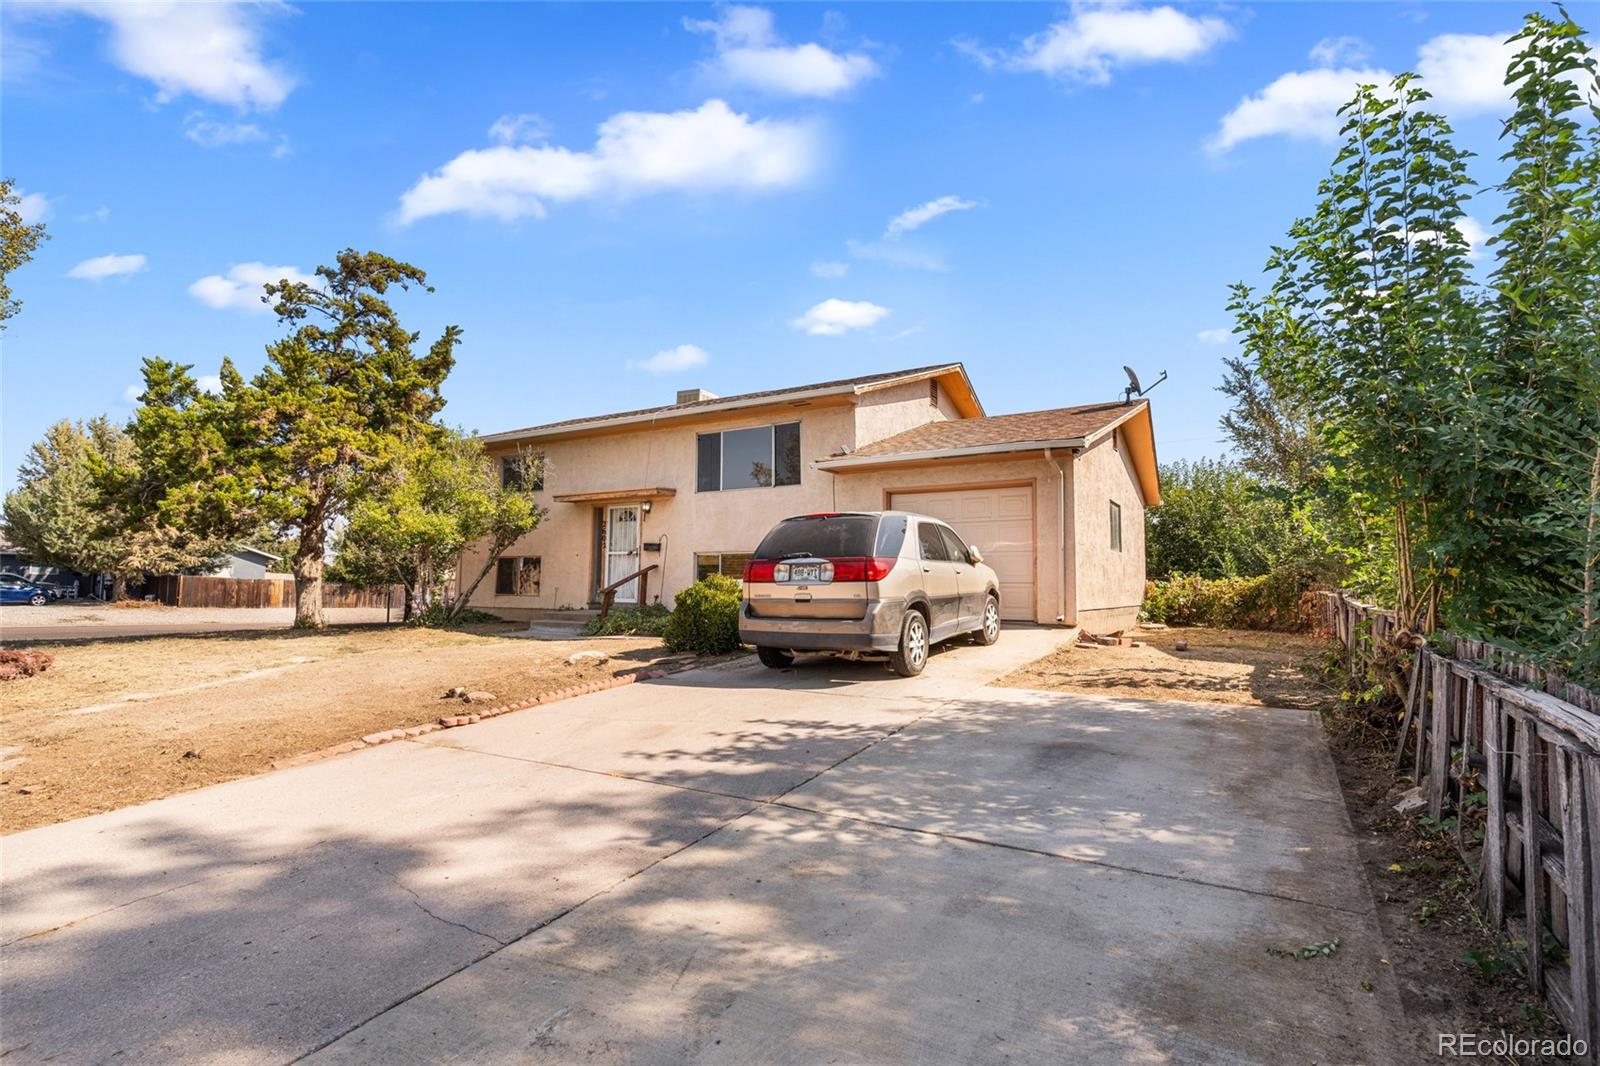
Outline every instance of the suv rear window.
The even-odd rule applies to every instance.
[[[826,558],[873,555],[879,518],[875,515],[846,514],[827,516],[806,516],[785,520],[769,532],[756,549],[754,558],[760,560],[778,560],[811,556]]]

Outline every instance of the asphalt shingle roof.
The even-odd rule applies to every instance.
[[[1139,404],[1105,403],[984,417],[931,422],[864,446],[840,458],[860,458],[1056,440],[1069,440],[1089,436],[1123,417]]]

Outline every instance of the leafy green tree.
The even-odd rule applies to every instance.
[[[26,224],[19,211],[21,199],[11,178],[0,179],[0,329],[4,328],[5,321],[14,316],[20,308],[22,302],[13,296],[9,281],[12,272],[31,259],[39,244],[48,237],[44,223]]]
[[[492,570],[511,543],[536,528],[545,511],[536,504],[532,489],[542,469],[542,458],[531,453],[520,457],[521,478],[502,479],[498,462],[485,455],[476,439],[443,428],[416,440],[375,480],[370,492],[352,506],[348,521],[339,538],[333,566],[336,577],[362,584],[401,584],[406,591],[404,617],[409,620],[437,602],[466,547],[485,539],[488,554],[474,581],[442,604],[436,615],[447,621],[460,613],[480,581]]]
[[[1258,576],[1301,559],[1288,496],[1235,464],[1209,460],[1164,464],[1161,471],[1163,506],[1147,511],[1147,564],[1151,579],[1161,580],[1180,573],[1213,578]]]
[[[431,421],[444,405],[439,387],[452,367],[460,329],[450,325],[422,354],[414,350],[420,335],[406,330],[385,298],[391,288],[427,287],[423,270],[378,253],[347,250],[338,255],[336,265],[318,267],[316,284],[285,280],[265,286],[263,298],[294,332],[267,348],[267,365],[248,382],[224,359],[220,395],[201,394],[186,366],[146,359],[146,392],[132,429],[144,467],[163,489],[154,510],[175,524],[213,534],[244,536],[265,526],[295,541],[296,626],[322,627],[322,583],[331,527],[403,451],[437,429]]]
[[[1491,358],[1476,385],[1485,401],[1482,419],[1474,427],[1476,497],[1472,511],[1478,549],[1463,559],[1458,624],[1477,626],[1502,640],[1532,648],[1555,649],[1591,676],[1600,676],[1600,313],[1600,118],[1596,62],[1580,28],[1563,11],[1559,19],[1532,13],[1512,41],[1519,46],[1506,75],[1516,104],[1502,131],[1509,174],[1499,187],[1507,202],[1491,245],[1498,254],[1492,277]]]
[[[1437,534],[1436,521],[1459,503],[1452,429],[1469,390],[1469,355],[1481,345],[1481,317],[1469,286],[1466,244],[1457,227],[1469,189],[1465,154],[1453,146],[1446,120],[1424,108],[1428,94],[1403,74],[1384,90],[1365,85],[1345,108],[1344,140],[1313,212],[1290,227],[1290,244],[1274,251],[1267,268],[1275,277],[1266,298],[1236,289],[1234,304],[1247,360],[1300,411],[1315,411],[1319,490],[1389,526],[1396,607],[1412,625],[1433,628],[1452,569],[1454,544]]]
[[[113,579],[113,600],[123,597],[128,582],[147,574],[164,574],[204,566],[218,558],[226,546],[218,541],[195,537],[148,514],[136,519],[122,490],[138,481],[131,437],[102,415],[83,423],[63,420],[51,426],[41,440],[32,445],[18,473],[19,486],[4,498],[4,521],[7,537],[41,563],[88,573],[108,573]]]

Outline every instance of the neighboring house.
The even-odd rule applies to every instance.
[[[228,577],[239,579],[264,579],[269,576],[271,564],[279,561],[281,557],[250,546],[244,546],[229,551],[218,565],[208,572],[208,576]]]
[[[32,582],[58,588],[74,596],[92,594],[95,582],[92,576],[85,576],[66,568],[36,564],[27,550],[0,539],[0,573],[7,573],[21,576]]]
[[[512,477],[519,449],[544,453],[547,468],[537,497],[550,512],[538,529],[513,545],[474,595],[472,605],[511,618],[528,618],[534,610],[594,604],[602,588],[651,564],[646,599],[664,602],[708,572],[740,576],[749,554],[773,523],[792,514],[895,508],[929,513],[950,523],[1000,575],[1002,616],[1012,620],[1076,624],[1098,633],[1131,627],[1142,602],[1145,573],[1144,509],[1161,503],[1149,402],[1108,403],[987,417],[961,364],[954,363],[729,397],[687,389],[670,405],[485,435],[482,443]],[[482,567],[482,547],[464,553],[462,572],[470,578]],[[620,588],[617,603],[635,602],[637,581]]]

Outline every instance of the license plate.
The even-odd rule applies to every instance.
[[[823,567],[819,564],[791,564],[788,569],[788,575],[787,580],[791,582],[820,582],[823,577]]]

